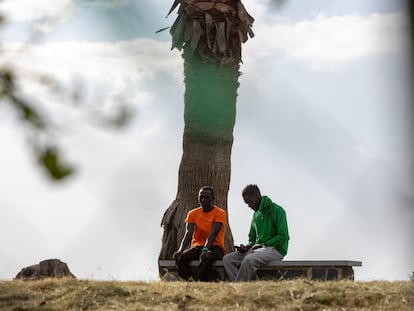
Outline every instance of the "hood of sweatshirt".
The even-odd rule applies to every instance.
[[[259,209],[258,211],[263,215],[266,216],[266,215],[270,215],[272,211],[272,207],[273,203],[270,198],[264,195],[263,195],[260,202]]]

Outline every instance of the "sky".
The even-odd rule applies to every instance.
[[[22,268],[50,258],[58,258],[67,263],[71,271],[80,279],[153,281],[158,279],[157,262],[162,237],[161,218],[176,194],[182,147],[184,92],[182,59],[178,50],[172,50],[168,31],[155,33],[158,29],[172,25],[176,12],[166,19],[172,1],[163,0],[117,1],[87,0],[2,0],[0,8],[8,22],[0,26],[0,64],[14,69],[20,75],[19,92],[46,115],[53,126],[51,134],[64,153],[65,159],[76,166],[76,174],[61,183],[51,182],[37,165],[27,141],[27,132],[8,105],[0,103],[0,279],[12,279]],[[297,1],[244,0],[244,4],[255,20],[253,28],[256,36],[244,44],[232,158],[232,172],[228,203],[229,222],[236,244],[246,243],[252,212],[242,201],[241,191],[246,184],[257,183],[262,191],[287,211],[290,236],[289,250],[285,260],[360,260],[364,266],[355,268],[355,280],[408,280],[414,270],[413,229],[414,218],[411,78],[404,2],[395,0]],[[97,115],[111,116],[119,101],[134,110],[134,117],[126,127],[117,130],[103,125]],[[58,81],[59,88],[52,90],[37,80],[38,75],[47,75]],[[78,101],[69,100],[76,94]]]

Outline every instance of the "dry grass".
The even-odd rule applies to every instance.
[[[27,282],[21,281],[0,281],[0,310],[256,310],[408,310],[414,310],[414,281],[388,282],[383,281],[363,282],[340,281],[336,282],[317,282],[302,280],[275,282],[269,281],[246,283],[223,283],[175,282],[135,282],[60,280],[49,280]]]

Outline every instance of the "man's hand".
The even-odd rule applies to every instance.
[[[240,246],[236,247],[236,250],[241,253],[244,253],[250,250],[251,246],[247,245],[240,244]]]
[[[201,262],[205,262],[204,263],[211,261],[212,252],[209,250],[204,250],[206,251],[202,251],[199,258]]]
[[[258,249],[263,247],[262,244],[255,244],[250,248],[253,250]]]
[[[179,260],[182,255],[183,252],[180,250],[179,250],[173,254],[173,259],[177,261],[178,260]]]

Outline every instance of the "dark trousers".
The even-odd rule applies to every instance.
[[[202,247],[196,247],[185,250],[181,256],[176,262],[178,270],[178,274],[181,279],[187,280],[191,277],[198,281],[212,281],[217,278],[213,274],[211,270],[211,266],[215,260],[221,260],[224,254],[222,250],[219,246],[213,246],[210,251],[211,251],[211,255],[209,260],[205,262],[200,262],[196,273],[193,274],[190,267],[190,262],[193,260],[198,260],[202,252]]]

